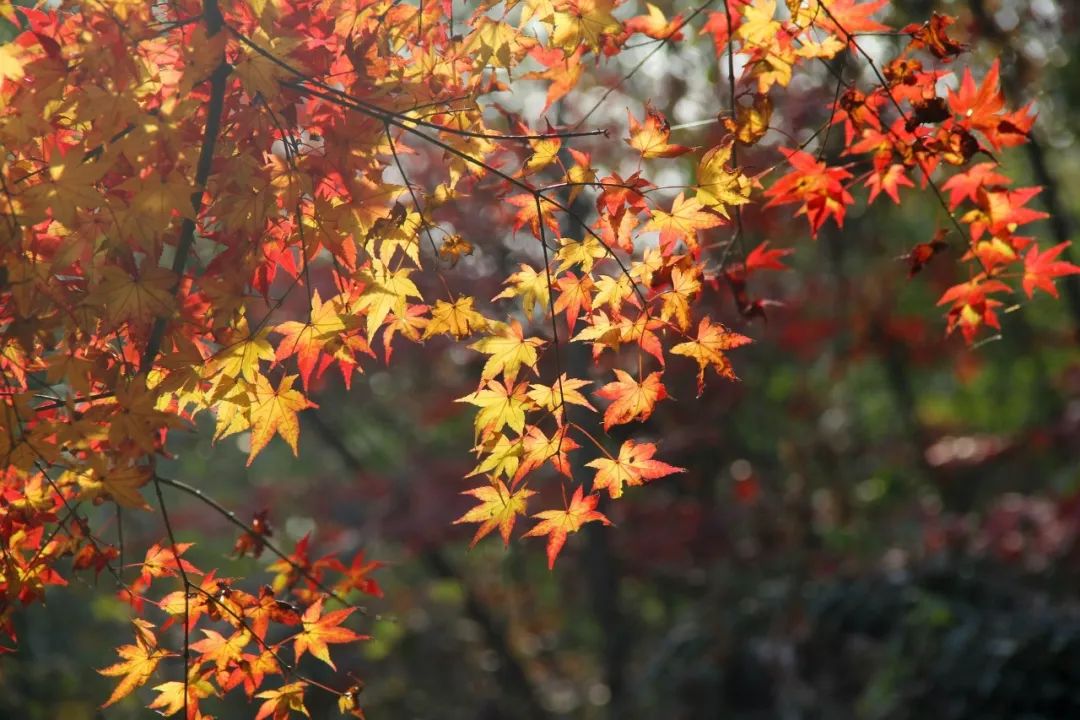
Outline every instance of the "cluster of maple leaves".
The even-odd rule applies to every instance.
[[[183,677],[157,686],[156,711],[204,719],[202,700],[237,689],[262,701],[256,719],[307,715],[303,693],[314,686],[337,695],[343,712],[359,715],[359,684],[349,679],[332,688],[300,674],[295,664],[307,653],[333,667],[328,646],[362,637],[340,625],[352,612],[346,593],[378,593],[368,562],[309,559],[305,539],[288,555],[271,544],[265,515],[244,528],[238,551],[277,554],[271,585],[254,592],[189,563],[169,524],[162,488],[206,499],[200,490],[157,473],[171,433],[187,431],[199,413],[213,414],[216,439],[250,433],[249,463],[278,435],[297,453],[300,412],[313,407],[311,385],[333,366],[348,385],[365,364],[391,361],[394,341],[463,340],[483,358],[476,389],[459,400],[475,407],[475,507],[457,521],[478,524],[474,542],[497,529],[507,543],[519,517],[533,516],[527,536],[546,536],[549,564],[584,523],[608,523],[598,499],[683,470],[657,459],[657,444],[630,438],[611,448],[598,429],[570,418],[594,413],[603,429],[647,420],[666,395],[668,362],[696,364],[699,392],[711,374],[735,379],[728,352],[751,341],[712,318],[705,297],[728,287],[745,317],[765,313],[747,285],[758,272],[782,270],[789,250],[759,245],[741,254],[745,206],[796,206],[815,236],[831,218],[839,227],[864,186],[868,203],[922,184],[938,194],[951,225],[910,252],[912,274],[953,241],[965,248],[969,278],[942,295],[949,324],[971,342],[996,320],[1006,294],[1054,290],[1053,278],[1080,270],[1018,232],[1044,215],[1028,206],[1039,188],[1012,188],[993,153],[1026,141],[1034,118],[1028,108],[1005,109],[995,64],[979,83],[966,69],[957,89],[942,91],[951,61],[964,50],[943,16],[895,31],[878,21],[887,0],[729,0],[668,18],[652,4],[639,15],[619,0],[505,0],[454,8],[449,1],[411,5],[389,0],[182,0],[165,4],[111,0],[32,10],[0,0],[0,17],[21,31],[0,52],[0,455],[4,456],[0,522],[0,626],[12,634],[11,614],[74,571],[109,571],[140,617],[118,663],[101,671],[120,679],[109,705],[148,681],[164,658],[183,656]],[[545,85],[547,111],[636,41],[666,45],[694,40],[708,36],[731,84],[730,110],[720,118],[726,136],[704,151],[672,142],[668,120],[649,104],[629,110],[627,143],[639,169],[625,177],[592,160],[599,143],[620,142],[600,131],[540,127],[497,101],[519,76]],[[486,202],[513,212],[505,232],[530,234],[536,248],[491,300],[449,290],[456,265],[480,246],[455,230],[454,212]],[[837,87],[825,127],[842,124],[846,143],[839,159],[801,147],[767,146],[774,101],[798,71],[830,74]],[[133,582],[116,565],[120,554],[87,519],[87,504],[149,510],[148,490],[155,491],[167,538],[148,551]],[[570,376],[560,355],[568,343],[586,344],[610,372],[606,383]],[[694,156],[692,180],[673,197],[647,179],[658,166],[682,166]],[[892,32],[901,51],[881,67],[858,45],[859,34]],[[829,61],[842,55],[873,69],[878,81],[863,88]],[[529,502],[554,475],[563,490],[563,505],[532,512]],[[183,653],[164,649],[157,636],[173,623],[184,630]],[[767,171],[748,172],[740,161],[749,151],[773,158]],[[585,443],[594,459],[577,468],[571,454]]]

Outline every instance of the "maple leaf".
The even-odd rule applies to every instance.
[[[190,644],[191,649],[202,654],[200,662],[213,662],[219,673],[242,656],[243,650],[252,642],[252,635],[246,630],[240,630],[227,637],[212,629],[201,629],[206,638]]]
[[[772,103],[767,94],[755,93],[753,101],[750,105],[741,104],[737,106],[734,119],[727,117],[723,118],[725,128],[734,134],[737,140],[746,145],[753,145],[760,141],[768,131],[772,113]]]
[[[377,581],[369,575],[385,564],[379,561],[366,561],[364,551],[360,550],[355,555],[350,565],[341,569],[343,577],[335,586],[335,591],[342,594],[354,589],[364,594],[380,598],[383,597],[383,592]]]
[[[627,423],[636,419],[643,421],[650,417],[655,407],[656,402],[667,397],[666,390],[661,380],[661,372],[652,372],[640,383],[623,370],[615,368],[614,372],[618,380],[607,384],[595,392],[598,396],[612,401],[605,412],[603,424],[605,431],[614,425]]]
[[[304,703],[304,694],[307,684],[303,680],[283,685],[279,688],[258,693],[255,697],[264,700],[254,720],[263,720],[268,717],[272,720],[287,720],[293,712],[297,712],[309,718],[310,716]]]
[[[690,301],[701,289],[701,284],[699,280],[699,271],[693,267],[686,269],[675,267],[671,273],[671,289],[663,293],[662,298],[663,302],[660,319],[665,322],[675,318],[675,324],[684,331],[690,324]],[[654,356],[658,356],[659,362],[664,363],[662,352],[657,339],[652,351]],[[639,341],[644,340],[647,328],[642,327]],[[641,342],[643,349],[648,349],[645,342]]]
[[[851,173],[842,167],[830,167],[805,151],[780,148],[780,152],[785,156],[792,167],[791,171],[775,182],[765,193],[770,199],[766,207],[791,203],[803,203],[796,215],[807,215],[814,237],[830,216],[842,227],[847,205],[853,203],[853,198],[843,185],[843,181],[851,177]]]
[[[883,172],[873,171],[867,180],[867,185],[870,189],[869,202],[873,202],[879,194],[883,192],[889,196],[896,204],[900,204],[899,186],[914,187],[914,183],[906,174],[906,169],[904,165],[897,163],[893,163]]]
[[[785,270],[790,269],[782,263],[781,259],[793,253],[794,249],[768,249],[769,241],[763,241],[748,254],[744,263],[745,270],[748,274],[754,272],[762,270]]]
[[[321,597],[304,611],[301,620],[303,630],[294,638],[294,648],[297,662],[306,651],[336,670],[336,668],[330,657],[328,644],[346,643],[369,639],[368,636],[361,635],[339,625],[355,611],[354,606],[322,614],[323,599]]]
[[[16,44],[10,43],[5,43],[0,49],[0,81],[6,79],[14,81],[20,80],[24,77],[23,62],[20,56],[20,49]],[[13,13],[10,21],[15,24]]]
[[[359,308],[367,311],[366,334],[369,341],[373,341],[375,332],[391,312],[400,317],[407,314],[407,301],[408,297],[422,298],[421,293],[409,277],[412,270],[406,267],[392,270],[379,259],[372,259],[370,268],[359,272],[359,278],[366,286],[360,297]]]
[[[1044,290],[1056,298],[1059,294],[1052,280],[1056,277],[1066,276],[1080,273],[1080,267],[1070,262],[1056,259],[1071,243],[1067,241],[1049,248],[1044,252],[1040,253],[1037,245],[1032,245],[1025,256],[1024,261],[1024,272],[1022,284],[1025,292],[1031,298],[1036,288]]]
[[[901,30],[911,35],[913,39],[913,46],[925,47],[938,58],[947,61],[953,57],[962,53],[967,49],[966,45],[950,38],[947,33],[947,28],[955,22],[956,18],[934,12],[930,20],[921,24],[911,24]]]
[[[538,338],[525,338],[521,324],[515,320],[507,324],[498,323],[492,327],[493,333],[468,347],[489,355],[481,374],[482,380],[491,380],[501,372],[508,383],[512,383],[517,376],[522,366],[534,369],[538,358],[536,349],[545,342]]]
[[[591,309],[592,291],[594,284],[591,277],[585,273],[579,277],[569,272],[558,279],[555,285],[559,291],[559,295],[554,303],[553,310],[555,314],[565,312],[568,330],[572,333],[580,312],[588,313]]]
[[[519,439],[513,439],[503,434],[488,434],[476,449],[479,455],[487,454],[467,477],[485,474],[489,475],[492,479],[497,479],[501,474],[512,479],[518,469],[523,450],[523,442]]]
[[[280,81],[289,77],[286,61],[295,67],[300,65],[300,61],[290,53],[302,42],[299,38],[281,37],[270,38],[262,28],[256,28],[252,36],[253,44],[264,51],[266,55],[246,46],[240,60],[234,64],[233,70],[240,79],[245,89],[252,97],[259,95],[266,99],[271,100],[277,97],[281,88]]]
[[[470,35],[466,38],[463,50],[475,59],[477,67],[509,68],[516,64],[518,60],[531,46],[531,40],[506,23],[482,16]]]
[[[518,515],[525,515],[527,499],[536,493],[524,488],[512,493],[502,481],[497,480],[491,485],[467,490],[462,492],[479,500],[480,504],[470,510],[453,523],[480,523],[470,544],[470,548],[497,527],[505,545],[509,544],[510,536]]]
[[[276,598],[272,588],[265,585],[260,590],[257,597],[249,597],[243,604],[242,613],[249,621],[249,626],[253,634],[260,640],[264,639],[272,621],[284,625],[295,625],[300,623],[300,615],[292,605]]]
[[[323,303],[316,289],[311,296],[310,318],[308,322],[287,321],[277,326],[273,331],[283,336],[276,349],[275,358],[278,363],[295,354],[303,387],[307,390],[311,374],[320,355],[330,343],[337,341],[340,333],[346,329],[337,303],[333,300]]]
[[[704,388],[704,372],[707,367],[712,366],[722,376],[732,380],[737,379],[726,356],[723,351],[749,344],[751,340],[743,335],[731,332],[719,324],[714,324],[707,316],[700,321],[696,339],[671,347],[671,353],[690,357],[696,360],[699,366],[698,381],[699,397]]]
[[[77,482],[84,490],[84,497],[91,500],[98,497],[112,498],[119,506],[147,510],[151,509],[139,490],[150,481],[151,475],[150,468],[141,466],[106,467],[104,458],[96,457],[91,459],[92,473],[79,473]]]
[[[669,124],[662,114],[646,102],[645,110],[646,114],[644,123],[639,123],[628,110],[629,131],[630,135],[625,141],[640,152],[643,158],[666,158],[675,157],[689,152],[694,148],[675,144],[669,144],[668,140],[671,132]]]
[[[662,249],[665,255],[673,254],[675,245],[680,240],[684,240],[688,248],[695,251],[698,247],[697,236],[698,231],[715,227],[724,223],[724,218],[713,212],[706,212],[698,198],[684,199],[684,194],[680,193],[674,200],[670,214],[660,210],[654,210],[648,223],[641,230],[645,232],[659,230]]]
[[[749,0],[726,0],[727,10],[715,11],[708,12],[706,21],[702,26],[700,34],[711,34],[718,58],[727,48],[732,33],[737,30],[742,20],[741,6]]]
[[[305,409],[316,406],[297,390],[292,389],[296,375],[284,375],[279,382],[277,389],[273,388],[267,378],[260,374],[254,389],[254,397],[250,410],[251,436],[249,456],[246,464],[250,466],[254,459],[274,435],[278,434],[288,443],[295,456],[298,452],[299,424],[297,413]]]
[[[728,207],[746,205],[750,200],[751,184],[749,179],[736,169],[729,169],[728,165],[732,152],[732,145],[723,143],[712,148],[704,154],[699,162],[697,176],[697,190],[696,199],[701,205],[714,211],[725,218],[730,218]]]
[[[987,186],[996,186],[1010,184],[1010,178],[994,171],[998,168],[996,163],[987,162],[975,164],[965,171],[952,176],[942,185],[942,189],[949,192],[949,201],[950,209],[955,210],[965,199],[973,202],[977,200],[980,188]]]
[[[199,713],[198,706],[200,700],[217,694],[216,690],[210,681],[202,677],[192,677],[186,685],[180,681],[170,681],[153,687],[158,694],[154,701],[148,705],[148,709],[155,709],[160,714],[167,717],[176,714],[184,708],[185,702],[185,689],[187,694],[188,716],[185,720],[197,720],[203,716]]]
[[[181,567],[185,573],[202,574],[200,570],[184,558],[177,557],[184,554],[194,543],[175,543],[175,555],[172,547],[155,544],[148,549],[141,564],[141,582],[147,585],[152,578],[167,576],[176,576]]]
[[[358,684],[352,686],[339,696],[338,701],[338,709],[341,714],[346,715],[365,720],[366,716],[360,707],[358,696],[363,687]]]
[[[947,332],[951,334],[956,328],[960,328],[966,342],[971,344],[980,328],[984,326],[1001,329],[995,310],[1004,303],[986,296],[993,293],[1013,292],[1009,286],[998,280],[988,280],[982,277],[977,277],[970,280],[953,286],[946,290],[938,301],[938,305],[952,304],[947,316],[948,323]]]
[[[568,403],[585,407],[591,410],[595,410],[583,395],[577,390],[590,384],[591,381],[568,377],[565,372],[551,385],[531,384],[527,396],[541,409],[553,412],[557,418],[561,417],[564,404]]]
[[[133,277],[120,267],[104,266],[100,282],[85,300],[88,304],[102,307],[107,321],[115,326],[127,321],[145,323],[155,318],[169,316],[174,311],[175,303],[172,289],[175,283],[175,275],[167,269],[156,267],[150,268]]]
[[[557,430],[550,439],[537,426],[528,426],[521,440],[522,451],[518,468],[511,482],[511,487],[515,486],[529,473],[548,462],[559,472],[567,477],[571,477],[571,469],[567,453],[581,447],[568,436],[568,428],[564,425]]]
[[[259,373],[260,360],[275,361],[275,351],[267,339],[268,330],[263,329],[251,336],[247,336],[247,323],[244,319],[237,327],[237,331],[245,339],[225,345],[214,357],[211,364],[215,371],[220,371],[225,377],[232,378],[242,377],[248,383],[256,383]]]
[[[527,79],[550,80],[543,110],[545,112],[556,102],[564,97],[577,86],[584,69],[581,64],[581,58],[585,51],[585,47],[580,47],[574,52],[568,55],[561,48],[545,48],[539,45],[532,48],[530,55],[533,59],[545,66],[546,70],[526,73],[523,77]]]
[[[610,254],[608,249],[601,240],[591,235],[586,235],[583,239],[579,240],[572,238],[561,238],[556,257],[561,261],[556,273],[562,273],[574,266],[578,266],[583,273],[590,273],[598,259],[606,257]]]
[[[633,17],[624,23],[624,30],[628,33],[640,33],[655,39],[677,41],[683,38],[680,29],[682,25],[682,14],[675,15],[669,21],[658,7],[650,3],[646,2],[647,15]]]
[[[532,153],[523,168],[523,174],[528,175],[536,172],[557,161],[562,144],[561,138],[555,137],[545,137],[543,138],[529,141]]]
[[[995,148],[1007,147],[1025,142],[1035,118],[1029,114],[1029,106],[1012,113],[1004,114],[1005,100],[1000,88],[1000,63],[996,59],[987,72],[981,85],[977,86],[969,68],[966,68],[958,91],[948,91],[948,106],[960,118],[962,123],[982,132]]]
[[[525,423],[525,412],[532,407],[526,393],[527,385],[523,383],[514,386],[511,382],[502,383],[491,380],[482,388],[456,400],[456,402],[467,402],[481,408],[475,420],[476,436],[483,436],[499,432],[505,425],[519,433],[523,431]]]
[[[431,321],[426,325],[422,338],[427,339],[439,333],[449,334],[459,339],[469,336],[487,327],[487,319],[473,308],[474,298],[470,296],[463,296],[451,303],[439,299],[431,310]]]
[[[117,663],[98,671],[102,676],[123,677],[107,701],[100,708],[104,708],[114,704],[148,681],[162,659],[176,655],[158,647],[156,637],[152,630],[154,626],[148,622],[138,618],[132,621],[135,627],[135,644],[123,645],[116,650],[122,660]]]
[[[607,517],[595,509],[600,497],[594,493],[584,498],[582,488],[578,486],[567,509],[546,511],[532,515],[540,521],[524,535],[527,537],[548,535],[547,554],[549,569],[553,568],[556,559],[565,544],[568,534],[579,530],[585,523],[598,521],[605,525],[612,525]]]
[[[523,310],[531,316],[536,306],[546,310],[549,300],[549,294],[550,290],[546,273],[538,271],[529,265],[522,263],[519,271],[510,275],[504,282],[508,286],[492,299],[522,297]]]
[[[551,39],[551,44],[565,50],[568,54],[577,50],[580,45],[584,45],[595,52],[599,51],[605,37],[618,34],[621,29],[621,23],[611,14],[615,4],[614,0],[562,0],[556,4],[557,10],[552,16],[553,33]]]
[[[837,35],[844,37],[861,33],[872,33],[890,30],[887,26],[870,18],[870,16],[888,5],[889,0],[829,0],[823,3],[828,9],[828,13],[818,19],[818,25]]]
[[[449,260],[451,268],[456,267],[462,256],[469,256],[473,254],[474,248],[472,244],[459,235],[455,234],[447,237],[442,243],[439,248],[439,257]]]
[[[921,271],[926,264],[935,256],[948,248],[948,244],[943,239],[946,234],[942,232],[928,243],[917,243],[908,254],[902,258],[908,260],[909,264],[908,278],[911,278]]]
[[[651,480],[686,470],[652,459],[658,449],[651,443],[637,443],[633,440],[627,440],[622,445],[617,458],[606,457],[593,460],[585,465],[597,469],[593,484],[594,490],[607,488],[612,499],[621,497],[624,485],[637,486]]]

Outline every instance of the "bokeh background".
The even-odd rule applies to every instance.
[[[879,202],[813,241],[786,210],[747,217],[748,248],[763,240],[790,249],[792,270],[755,282],[753,294],[781,301],[752,322],[740,317],[729,294],[717,293],[715,313],[757,342],[732,354],[741,383],[712,382],[699,400],[691,370],[668,386],[675,397],[633,434],[661,442],[664,459],[688,469],[601,507],[618,526],[574,535],[552,573],[546,569],[542,540],[485,541],[469,552],[470,528],[451,524],[466,508],[473,417],[456,399],[472,390],[481,356],[450,344],[398,345],[392,368],[373,362],[348,393],[330,372],[319,389],[320,409],[303,415],[300,459],[276,441],[247,469],[242,437],[210,446],[210,431],[177,436],[168,475],[197,484],[244,519],[265,507],[283,546],[311,532],[314,555],[358,550],[387,564],[375,575],[385,595],[364,599],[369,613],[358,624],[374,638],[337,661],[367,682],[362,699],[370,718],[579,718],[594,720],[641,718],[1080,718],[1080,283],[1060,281],[1062,301],[1038,297],[1003,314],[1003,332],[971,349],[946,335],[936,299],[961,273],[955,256],[939,259],[911,281],[901,257],[914,243],[928,241],[945,221],[931,194],[905,190],[901,207]],[[896,1],[893,24],[925,19],[933,9],[959,17],[956,34],[972,47],[956,64],[981,72],[998,57],[1011,103],[1034,101],[1039,117],[1034,142],[1000,158],[1023,185],[1044,185],[1042,201],[1055,218],[1032,227],[1045,247],[1072,238],[1080,210],[1080,6],[1067,0]],[[145,718],[139,699],[99,712],[112,684],[93,671],[112,662],[114,646],[126,639],[128,612],[105,575],[50,589],[47,606],[30,608],[19,618],[19,652],[0,656],[0,718]],[[697,121],[714,117],[727,104],[724,69],[708,41],[662,47],[630,79],[622,79],[653,46],[606,66],[551,113],[573,123],[614,86],[589,123],[622,131],[626,111],[648,98],[678,126],[673,141],[701,146],[718,141],[720,129]],[[492,234],[507,218],[463,214],[458,230],[478,248],[456,268],[455,281],[482,299],[499,293],[498,278],[531,253],[526,239]],[[195,501],[175,497],[172,516],[198,565],[224,564],[223,574],[256,576],[266,561],[227,559],[236,536],[233,527]],[[827,119],[825,83],[803,82],[779,99],[774,124],[813,129]],[[131,518],[124,527],[131,549],[159,539],[156,519]],[[540,87],[522,80],[504,102],[527,110],[543,103]],[[213,705],[216,718],[248,717],[256,707],[236,698]],[[600,378],[586,353],[567,352],[570,375]],[[888,57],[897,38],[867,38],[867,49]],[[312,717],[333,717],[335,708],[311,694]],[[667,170],[671,185],[687,180],[689,168]],[[826,139],[825,152],[839,152],[842,132]],[[666,14],[694,8],[658,0]]]

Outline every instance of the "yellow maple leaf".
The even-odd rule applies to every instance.
[[[148,322],[156,317],[165,317],[173,312],[175,305],[173,290],[176,276],[168,269],[156,266],[143,270],[137,279],[120,267],[110,265],[102,268],[100,281],[89,294],[86,301],[89,305],[101,307],[108,322],[114,326],[127,322]]]
[[[546,308],[549,302],[550,290],[547,274],[536,270],[532,266],[522,263],[519,271],[512,274],[504,281],[508,286],[492,299],[522,297],[522,302],[525,313],[531,315],[536,307]]]
[[[365,287],[360,297],[359,308],[367,312],[366,327],[367,338],[372,341],[375,333],[392,310],[399,318],[407,314],[407,301],[408,297],[422,298],[421,293],[409,277],[413,269],[407,268],[391,269],[379,259],[372,259],[371,267],[359,272],[359,279],[365,283]]]
[[[284,720],[289,717],[292,712],[298,712],[309,718],[310,715],[304,703],[304,694],[307,684],[303,680],[283,685],[279,688],[258,693],[255,697],[264,700],[254,720],[263,720],[268,717],[273,717],[274,720]]]
[[[243,45],[243,56],[234,66],[234,71],[239,78],[245,90],[252,95],[261,94],[264,99],[269,100],[276,98],[280,91],[280,80],[294,77],[283,67],[253,48]],[[295,67],[303,67],[299,60],[289,54],[301,44],[301,39],[276,36],[271,39],[262,28],[256,28],[251,37],[253,44],[270,55]]]
[[[580,240],[573,238],[561,238],[556,257],[561,261],[557,273],[561,274],[573,266],[578,266],[583,273],[591,272],[596,261],[607,256],[611,253],[601,240],[592,235],[587,234]]]
[[[275,353],[266,337],[269,331],[261,328],[256,334],[225,346],[215,355],[210,366],[211,372],[219,372],[230,378],[241,377],[249,383],[254,383],[259,375],[259,364],[261,360],[271,361],[275,360]],[[247,333],[247,319],[242,319],[237,329],[242,337]]]
[[[541,170],[556,161],[562,144],[561,139],[556,137],[529,140],[533,152],[523,168],[523,174],[527,175]]]
[[[522,365],[534,369],[538,359],[537,348],[545,342],[538,338],[525,338],[521,323],[512,320],[508,325],[500,323],[493,327],[494,333],[470,345],[471,349],[490,355],[482,371],[481,380],[491,380],[501,372],[508,383],[512,383],[516,378]]]
[[[736,169],[732,170],[727,167],[727,163],[731,156],[731,144],[722,144],[711,149],[702,156],[698,168],[696,199],[704,206],[715,211],[725,218],[729,218],[728,206],[740,206],[748,203],[751,190],[751,180]]]
[[[690,319],[690,310],[689,303],[693,296],[701,290],[701,284],[698,278],[700,270],[692,266],[685,270],[679,267],[673,268],[671,276],[672,288],[662,295],[661,320],[666,321],[674,318],[677,326],[684,331],[689,327]]]
[[[576,51],[579,45],[585,45],[594,52],[600,52],[605,36],[617,35],[623,26],[612,14],[614,4],[613,0],[564,0],[556,5],[557,10],[552,14],[553,31],[550,42],[552,46],[562,48],[568,55]]]
[[[508,479],[514,477],[518,469],[523,450],[523,445],[520,439],[512,440],[503,434],[497,434],[488,439],[476,448],[479,453],[488,453],[467,477],[471,477],[476,475],[487,474],[494,478],[504,474]]]
[[[592,383],[590,381],[574,378],[570,378],[564,373],[551,385],[531,384],[528,396],[540,409],[554,412],[557,419],[561,417],[564,403],[582,406],[594,411],[596,410],[578,390]]]
[[[0,47],[0,80],[9,79],[7,80],[18,81],[24,77],[24,71],[22,65],[20,47],[14,43],[6,43]]]
[[[250,466],[256,456],[276,433],[280,435],[290,446],[295,457],[298,453],[299,422],[296,414],[309,407],[316,407],[301,392],[292,389],[296,375],[283,376],[276,390],[265,376],[260,375],[257,379],[254,390],[254,396],[250,410],[251,435],[250,450],[247,463]]]
[[[498,527],[505,546],[508,545],[512,529],[516,521],[517,515],[525,515],[527,499],[536,493],[530,490],[523,488],[512,494],[503,482],[496,480],[492,485],[466,490],[462,494],[470,495],[480,501],[479,505],[471,509],[453,523],[480,523],[469,547],[475,546],[477,542]]]
[[[775,41],[775,37],[782,27],[775,18],[776,10],[776,0],[752,0],[743,10],[743,20],[737,29],[735,35],[751,46],[766,46]]]
[[[517,64],[518,60],[534,42],[509,24],[483,16],[481,16],[471,34],[466,38],[463,49],[465,53],[472,56],[477,67],[481,69],[486,67],[499,68],[509,68]]]
[[[135,644],[122,645],[116,650],[122,661],[98,671],[102,675],[113,677],[123,677],[108,699],[100,708],[105,708],[117,702],[147,682],[161,660],[176,654],[158,648],[156,637],[152,630],[153,626],[150,622],[140,619],[135,619]]]
[[[659,210],[653,210],[650,220],[641,230],[646,231],[656,231],[660,232],[662,246],[666,254],[670,254],[676,242],[681,239],[685,241],[688,248],[693,249],[698,248],[697,235],[698,231],[715,227],[723,224],[724,219],[714,212],[708,212],[697,198],[685,198],[681,192],[675,199],[670,213]]]
[[[519,433],[525,428],[525,411],[533,408],[527,396],[527,385],[523,383],[517,385],[505,384],[491,380],[481,389],[457,399],[456,402],[466,402],[481,408],[475,419],[476,436],[488,436],[501,430],[505,425]]]
[[[160,694],[147,708],[158,710],[160,714],[168,717],[181,711],[184,706],[184,692],[186,686],[188,704],[191,709],[197,708],[199,700],[216,695],[216,689],[209,679],[199,676],[193,672],[188,683],[177,681],[171,681],[157,685],[153,689]],[[194,717],[198,717],[197,711]]]
[[[151,480],[151,470],[144,466],[108,467],[102,456],[94,455],[90,460],[92,472],[88,473],[78,473],[78,483],[84,489],[79,498],[92,500],[98,497],[108,497],[113,499],[119,506],[147,510],[151,509],[139,490]]]
[[[487,326],[487,319],[473,308],[474,298],[470,296],[463,296],[451,303],[439,299],[431,311],[431,319],[424,331],[422,338],[427,339],[437,334],[443,333],[451,335],[459,339],[466,337]]]

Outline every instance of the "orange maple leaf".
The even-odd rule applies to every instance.
[[[685,471],[685,469],[652,459],[657,450],[655,444],[643,443],[639,444],[631,439],[623,443],[617,459],[609,457],[597,459],[585,464],[597,470],[593,485],[594,490],[607,488],[612,499],[619,498],[622,494],[624,485],[638,486],[646,481]]]
[[[604,416],[604,429],[608,430],[611,426],[626,423],[635,419],[646,420],[653,412],[656,402],[667,397],[666,389],[662,382],[660,372],[652,372],[640,384],[626,372],[620,369],[614,369],[618,380],[608,384],[596,391],[596,395],[612,401],[606,410]]]
[[[626,140],[630,145],[641,152],[643,158],[666,158],[675,157],[689,152],[694,148],[668,143],[671,130],[666,118],[646,102],[646,115],[644,123],[639,123],[628,110],[629,129],[630,135]]]
[[[306,651],[335,669],[336,667],[330,658],[328,644],[333,643],[346,643],[369,639],[368,636],[361,635],[339,625],[357,609],[351,606],[322,615],[323,598],[320,598],[305,610],[301,618],[303,629],[294,639],[294,648],[297,662]]]
[[[284,336],[279,342],[274,358],[278,363],[294,354],[297,358],[297,362],[303,387],[307,390],[310,378],[321,353],[325,351],[332,352],[339,339],[339,335],[346,329],[341,313],[341,308],[332,300],[323,303],[316,289],[311,298],[310,320],[306,322],[288,321],[277,326],[273,331]]]
[[[723,325],[713,323],[707,316],[700,321],[696,339],[671,347],[671,353],[694,358],[699,364],[698,383],[698,395],[702,393],[704,386],[704,370],[712,365],[720,375],[732,380],[737,379],[726,356],[723,351],[746,345],[751,342],[750,338],[727,330]]]
[[[548,535],[547,554],[549,569],[553,568],[554,563],[566,541],[568,533],[577,532],[586,522],[599,521],[606,525],[612,525],[607,517],[595,509],[599,500],[599,494],[591,494],[587,497],[583,497],[583,489],[578,486],[566,510],[554,510],[537,513],[533,517],[541,520],[525,534],[526,537]]]

